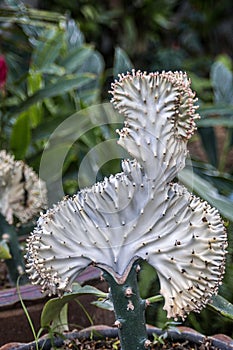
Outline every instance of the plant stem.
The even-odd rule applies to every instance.
[[[157,296],[153,296],[147,299],[147,302],[150,304],[158,302],[164,299],[165,298],[161,295],[155,295]]]
[[[145,309],[146,305],[145,301],[140,298],[139,290],[137,280],[137,271],[138,263],[134,263],[124,283],[119,284],[108,272],[104,271],[104,277],[110,285],[110,296],[113,302],[116,319],[115,325],[119,328],[119,336],[122,350],[144,350],[148,345],[145,316]]]

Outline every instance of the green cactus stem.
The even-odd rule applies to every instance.
[[[145,350],[148,346],[150,342],[147,338],[145,315],[146,301],[141,299],[140,297],[137,280],[137,275],[140,268],[138,261],[136,261],[133,265],[126,279],[123,283],[118,283],[113,277],[113,276],[106,271],[104,271],[103,275],[110,287],[110,297],[113,303],[116,319],[115,325],[119,331],[119,336],[122,350]]]

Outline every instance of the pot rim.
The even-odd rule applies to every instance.
[[[151,340],[155,333],[158,337],[166,332],[167,336],[166,339],[173,341],[189,341],[198,345],[202,343],[209,343],[213,346],[218,348],[222,350],[233,350],[233,339],[227,336],[223,335],[210,336],[206,336],[196,331],[191,328],[185,327],[178,327],[174,330],[167,330],[165,331],[159,328],[153,326],[147,325],[147,330],[148,336]],[[62,335],[65,337],[55,337],[53,340],[53,346],[60,347],[63,345],[65,340],[73,340],[76,338],[84,339],[85,338],[89,338],[91,334],[94,339],[100,339],[100,337],[109,338],[115,338],[118,336],[118,332],[117,328],[103,325],[96,325],[84,329],[80,331],[76,331],[66,332]],[[28,343],[12,343],[13,347],[7,347],[8,350],[36,350],[36,341]],[[52,345],[51,343],[51,339],[46,335],[38,340],[39,349],[43,347],[43,350],[50,350]],[[0,350],[4,350],[5,344]]]

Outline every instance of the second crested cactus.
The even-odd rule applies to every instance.
[[[21,276],[21,282],[26,282],[25,269],[22,253],[22,249],[19,244],[16,227],[33,219],[40,211],[40,210],[45,208],[47,203],[47,193],[45,184],[29,166],[22,161],[15,160],[13,156],[9,154],[4,150],[0,150],[0,239],[3,239],[9,250],[10,256],[6,259],[6,264],[8,268],[10,283],[16,284],[18,277]]]

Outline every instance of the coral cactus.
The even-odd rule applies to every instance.
[[[15,284],[20,274],[21,278],[21,283],[28,281],[25,275],[25,268],[22,254],[22,250],[19,244],[16,230],[14,224],[25,223],[38,215],[40,210],[45,208],[47,200],[45,183],[41,180],[38,177],[34,171],[22,161],[15,161],[13,156],[9,155],[5,150],[1,150],[0,153],[0,235],[9,248],[11,256],[6,262],[8,268],[9,276],[11,283]]]
[[[40,217],[37,226],[28,240],[27,255],[27,266],[32,282],[40,284],[43,291],[60,294],[64,291],[69,291],[76,276],[89,264],[93,264],[103,270],[110,287],[123,349],[144,349],[149,344],[146,338],[144,312],[146,305],[139,297],[135,276],[141,259],[148,261],[157,271],[168,317],[184,317],[192,310],[199,311],[217,290],[223,276],[226,250],[226,232],[218,211],[207,203],[191,194],[181,185],[171,182],[180,170],[184,167],[187,154],[187,143],[195,129],[195,119],[200,118],[196,111],[196,98],[190,87],[190,82],[185,73],[179,72],[145,73],[132,71],[126,75],[120,75],[119,80],[112,85],[112,103],[125,117],[125,127],[119,132],[119,144],[125,148],[134,159],[122,161],[122,172],[106,179],[90,188],[82,190],[72,198],[66,198]],[[134,345],[129,343],[129,334],[134,329]]]
[[[46,193],[46,187],[44,182],[40,180],[34,171],[22,161],[15,161],[13,156],[7,154],[5,150],[1,150],[0,153],[0,212],[6,219],[8,223],[13,224],[14,215],[22,224],[28,221],[38,214],[40,210],[46,207],[47,200]]]

